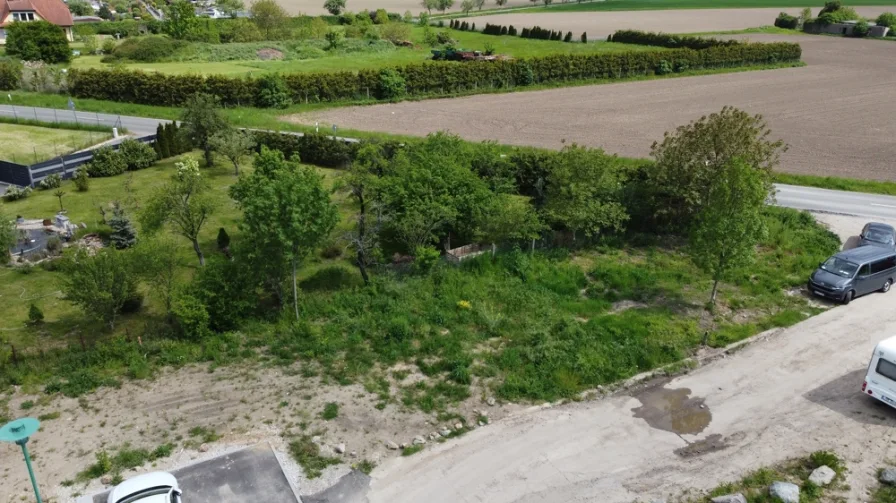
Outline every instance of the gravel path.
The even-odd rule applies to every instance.
[[[785,172],[896,181],[896,141],[896,42],[848,39],[834,37],[753,35],[750,39],[766,41],[785,39],[801,42],[807,67],[559,89],[324,110],[293,116],[292,120],[308,124],[319,122],[357,130],[371,130],[410,135],[421,135],[445,129],[470,140],[494,140],[509,144],[562,148],[562,140],[600,148],[625,156],[647,157],[652,142],[662,138],[663,133],[729,104],[766,117],[774,134],[791,145],[779,168]]]

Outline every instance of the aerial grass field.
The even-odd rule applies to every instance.
[[[0,123],[0,159],[23,164],[32,164],[88,147],[111,138],[111,134],[93,131],[58,129],[27,125]]]
[[[414,47],[399,47],[385,41],[368,42],[353,40],[338,49],[326,50],[326,43],[320,40],[277,42],[257,42],[242,44],[194,44],[169,56],[169,61],[154,63],[131,62],[122,64],[124,68],[175,74],[196,74],[250,75],[276,72],[280,73],[342,71],[390,67],[422,62],[432,58],[431,47],[423,43],[423,28],[415,26],[411,30],[411,37]],[[663,50],[658,48],[636,45],[610,43],[601,41],[584,44],[578,42],[579,33],[575,34],[575,43],[526,39],[510,36],[491,36],[472,31],[464,31],[433,27],[434,32],[448,32],[458,48],[483,51],[490,47],[497,53],[519,58],[559,54]],[[102,62],[102,55],[86,55],[75,58],[71,64],[71,68],[112,68],[112,64]],[[255,49],[272,48],[283,51],[284,59],[264,61],[256,56]]]

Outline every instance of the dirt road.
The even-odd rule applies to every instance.
[[[798,16],[802,8],[750,8],[748,9],[716,9],[633,11],[530,13],[525,12],[479,16],[470,19],[481,26],[487,23],[506,25],[513,25],[517,28],[535,26],[566,32],[571,30],[577,38],[582,32],[586,32],[591,40],[605,39],[607,35],[623,29],[632,29],[670,33],[687,33],[736,30],[772,25],[779,13],[783,11]],[[876,18],[881,12],[894,11],[894,7],[856,7],[856,11],[863,16]],[[819,8],[813,8],[813,12],[817,15]]]
[[[871,294],[846,307],[837,307],[654,389],[511,417],[462,438],[410,458],[397,458],[375,471],[369,502],[487,502],[491,503],[616,502],[646,501],[677,494],[685,488],[707,489],[760,467],[820,449],[835,449],[849,465],[847,502],[868,501],[865,489],[872,484],[877,466],[896,455],[896,411],[862,396],[860,389],[874,343],[896,333],[896,294]],[[865,220],[839,216],[825,218],[847,239]]]
[[[782,158],[781,170],[794,173],[888,180],[896,180],[892,159],[896,159],[896,82],[896,45],[892,42],[813,36],[782,37],[801,43],[807,66],[802,68],[693,77],[537,91],[346,108],[312,112],[292,117],[298,122],[332,124],[345,128],[417,135],[446,129],[472,141],[491,139],[504,143],[561,149],[563,141],[598,147],[628,157],[647,157],[652,142],[661,138],[664,132],[730,104],[766,116],[774,135],[782,138],[792,147]],[[783,38],[765,35],[750,37],[757,40],[774,40]]]

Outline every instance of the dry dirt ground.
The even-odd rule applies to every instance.
[[[561,148],[564,142],[603,148],[609,152],[632,157],[648,157],[652,142],[661,139],[664,132],[730,105],[765,115],[774,135],[784,139],[791,147],[782,160],[782,172],[887,180],[896,180],[896,141],[896,42],[852,39],[823,36],[792,36],[753,35],[749,38],[760,41],[787,40],[800,42],[807,67],[588,86],[582,87],[323,110],[295,116],[290,119],[304,123],[336,124],[342,128],[415,135],[447,130],[473,141],[491,139],[510,144]]]
[[[590,40],[604,39],[610,34],[618,30],[628,29],[672,33],[689,33],[736,30],[772,25],[779,13],[783,11],[798,16],[802,8],[746,8],[744,9],[711,9],[643,11],[528,13],[524,12],[478,16],[472,19],[477,23],[486,24],[513,25],[518,28],[536,26],[554,30],[571,31],[577,36],[586,31]],[[864,17],[877,17],[881,12],[894,11],[894,7],[856,7],[857,12]],[[821,8],[816,8],[812,10],[816,15]]]
[[[582,502],[618,503],[677,496],[686,490],[706,490],[759,468],[820,449],[834,450],[844,458],[849,469],[842,497],[851,503],[869,501],[868,488],[876,486],[876,470],[896,455],[896,411],[861,394],[860,388],[874,343],[896,333],[896,314],[893,293],[867,295],[849,306],[837,307],[786,330],[775,330],[742,349],[683,376],[631,393],[621,393],[599,401],[571,404],[513,416],[412,458],[395,458],[374,472],[369,499],[370,503],[451,502],[527,503]],[[860,218],[820,215],[846,242],[865,221]]]

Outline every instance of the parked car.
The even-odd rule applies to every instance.
[[[896,408],[896,337],[891,337],[877,344],[873,353],[862,387],[863,393]]]
[[[834,255],[821,264],[817,270],[810,276],[807,287],[810,293],[835,300],[847,304],[856,297],[875,291],[888,292],[896,278],[896,250],[874,246],[860,246]]]
[[[151,472],[127,480],[114,487],[108,496],[107,503],[182,503],[180,490],[176,478],[168,472]]]
[[[869,245],[896,248],[896,228],[887,224],[873,222],[865,225],[860,235],[860,242],[859,246],[864,246]]]

